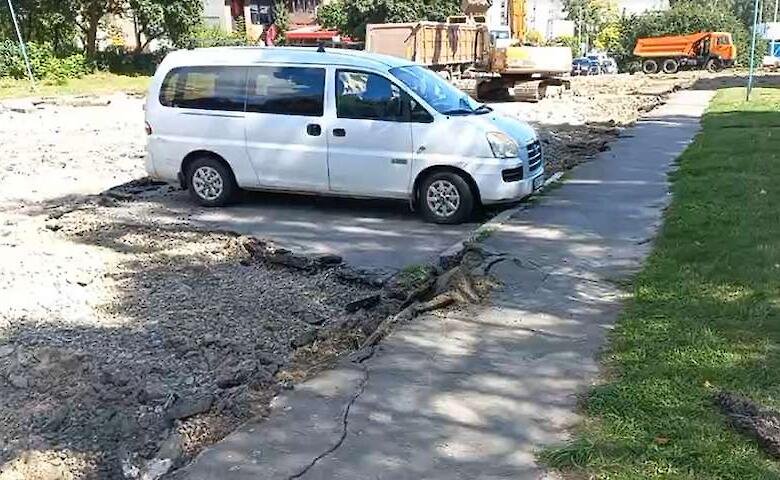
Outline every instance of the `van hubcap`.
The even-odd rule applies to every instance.
[[[458,210],[460,203],[460,196],[456,186],[450,182],[445,180],[437,180],[428,187],[426,194],[426,198],[429,209],[441,217],[448,217],[453,215]]]
[[[212,167],[208,166],[201,166],[192,174],[192,187],[197,195],[206,200],[212,201],[216,199],[222,194],[224,187],[224,183],[222,178],[218,171]]]

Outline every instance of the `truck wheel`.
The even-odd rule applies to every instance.
[[[658,62],[654,59],[646,59],[642,64],[642,69],[645,74],[654,74],[658,72],[659,67]]]
[[[676,73],[679,69],[679,62],[675,59],[670,58],[664,60],[662,66],[662,71],[667,74],[672,74]]]
[[[711,58],[706,62],[705,67],[706,70],[711,73],[715,73],[721,70],[723,68],[719,59]]]
[[[472,215],[474,207],[474,197],[468,184],[461,176],[454,172],[434,172],[422,181],[419,192],[419,203],[422,216],[429,222],[444,224],[457,224],[466,221]]]
[[[211,157],[202,157],[195,160],[188,168],[187,177],[188,190],[191,198],[201,205],[208,207],[224,206],[232,201],[238,192],[238,188],[232,172],[221,162]]]

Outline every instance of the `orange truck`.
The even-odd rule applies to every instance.
[[[681,69],[705,69],[711,72],[715,72],[733,65],[736,54],[736,49],[732,41],[732,34],[725,32],[700,32],[687,35],[666,36],[645,38],[639,38],[633,51],[634,55],[640,58],[643,72],[647,74],[660,72],[672,74]]]

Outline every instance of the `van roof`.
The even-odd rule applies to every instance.
[[[165,63],[171,67],[189,65],[219,65],[265,63],[322,64],[355,67],[371,67],[381,70],[415,64],[405,59],[355,50],[327,48],[324,53],[313,47],[212,47],[187,50],[178,50],[171,53],[165,58]]]

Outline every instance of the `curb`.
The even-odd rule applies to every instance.
[[[515,207],[503,211],[493,217],[475,229],[464,239],[452,245],[440,253],[437,260],[438,266],[446,270],[454,264],[464,252],[467,245],[476,241],[482,234],[487,233],[499,228],[517,213],[531,207],[528,203],[523,203]],[[552,175],[550,178],[546,179],[542,188],[536,193],[541,193],[555,183],[558,183],[565,173],[561,171]]]

